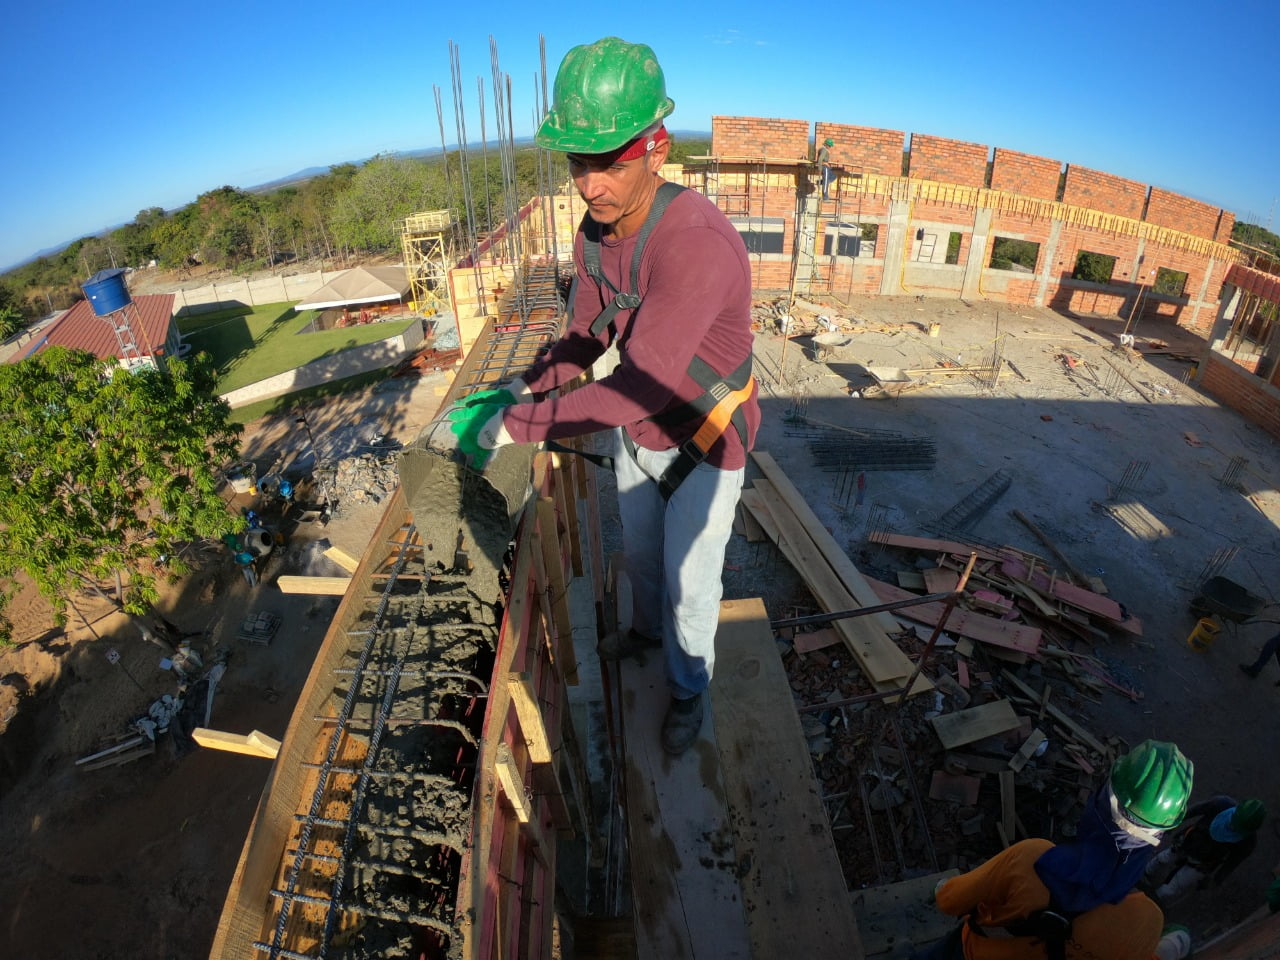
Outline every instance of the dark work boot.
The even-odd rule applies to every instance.
[[[637,656],[646,650],[657,649],[663,645],[661,640],[644,636],[631,628],[624,632],[616,631],[609,633],[599,641],[597,649],[599,657],[606,661],[615,661]]]
[[[679,755],[685,752],[698,737],[703,722],[703,696],[700,694],[688,699],[679,699],[672,697],[662,724],[662,745],[664,750],[671,755]]]
[[[1260,668],[1257,668],[1252,665],[1239,664],[1239,669],[1251,678],[1256,678],[1260,672]]]

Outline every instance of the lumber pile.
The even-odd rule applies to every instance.
[[[751,454],[765,476],[743,494],[743,504],[802,577],[824,612],[833,612],[875,605],[880,602],[872,587],[823,526],[783,470],[767,452],[759,451]],[[886,613],[834,621],[831,625],[877,692],[901,689],[916,667],[892,638],[902,631],[895,619]],[[921,675],[912,691],[913,695],[931,688],[932,684]]]

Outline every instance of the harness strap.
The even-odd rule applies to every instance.
[[[614,298],[592,322],[589,329],[591,336],[599,336],[611,323],[620,310],[638,308],[643,300],[638,294],[640,264],[647,238],[669,205],[685,188],[679,184],[664,182],[657,189],[653,203],[638,235],[631,264],[629,293],[619,290],[605,275],[601,266],[600,247],[601,228],[589,215],[585,215],[581,227],[584,236],[583,259],[585,270],[597,283],[607,286],[614,294]]]
[[[680,446],[680,454],[668,467],[659,479],[659,491],[664,500],[669,500],[681,484],[699,463],[703,462],[713,446],[733,420],[743,438],[743,445],[745,450],[745,424],[739,415],[740,405],[749,398],[755,385],[754,378],[749,377],[747,383],[740,389],[727,393],[720,399],[692,437]]]

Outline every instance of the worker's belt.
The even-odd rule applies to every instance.
[[[967,919],[968,926],[974,934],[991,939],[1012,939],[1029,938],[1043,943],[1048,960],[1065,960],[1065,949],[1072,932],[1072,920],[1070,916],[1052,909],[1043,909],[1003,926],[985,926],[978,924],[972,912]]]
[[[695,355],[687,372],[705,391],[688,402],[647,419],[661,426],[671,427],[702,416],[703,420],[693,435],[681,444],[679,456],[669,465],[658,480],[659,491],[665,501],[669,499],[693,470],[704,461],[715,444],[732,423],[739,435],[745,453],[747,446],[747,428],[741,406],[752,394],[756,384],[751,373],[751,357],[725,378],[717,377],[711,367]],[[624,428],[622,432],[624,444],[634,460],[636,453],[634,442]]]

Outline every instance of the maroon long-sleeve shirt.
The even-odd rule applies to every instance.
[[[503,423],[516,443],[563,438],[623,426],[638,446],[654,450],[670,449],[691,437],[700,422],[696,420],[666,428],[645,419],[695,399],[703,391],[686,372],[695,353],[722,377],[734,372],[750,354],[753,345],[750,326],[751,278],[748,256],[741,237],[715,205],[694,190],[685,190],[675,197],[646,241],[639,272],[640,309],[619,311],[611,327],[593,338],[589,325],[613,298],[613,293],[587,276],[583,263],[583,235],[579,229],[574,248],[577,281],[569,330],[522,376],[534,393],[542,394],[577,377],[616,340],[622,361],[609,376],[560,397],[508,408]],[[605,234],[600,248],[602,270],[617,289],[631,292],[631,265],[638,233],[618,241]],[[723,470],[744,467],[746,451],[736,431],[730,426],[712,448],[706,462]],[[748,450],[754,441],[760,418],[756,389],[742,406],[748,430]]]

